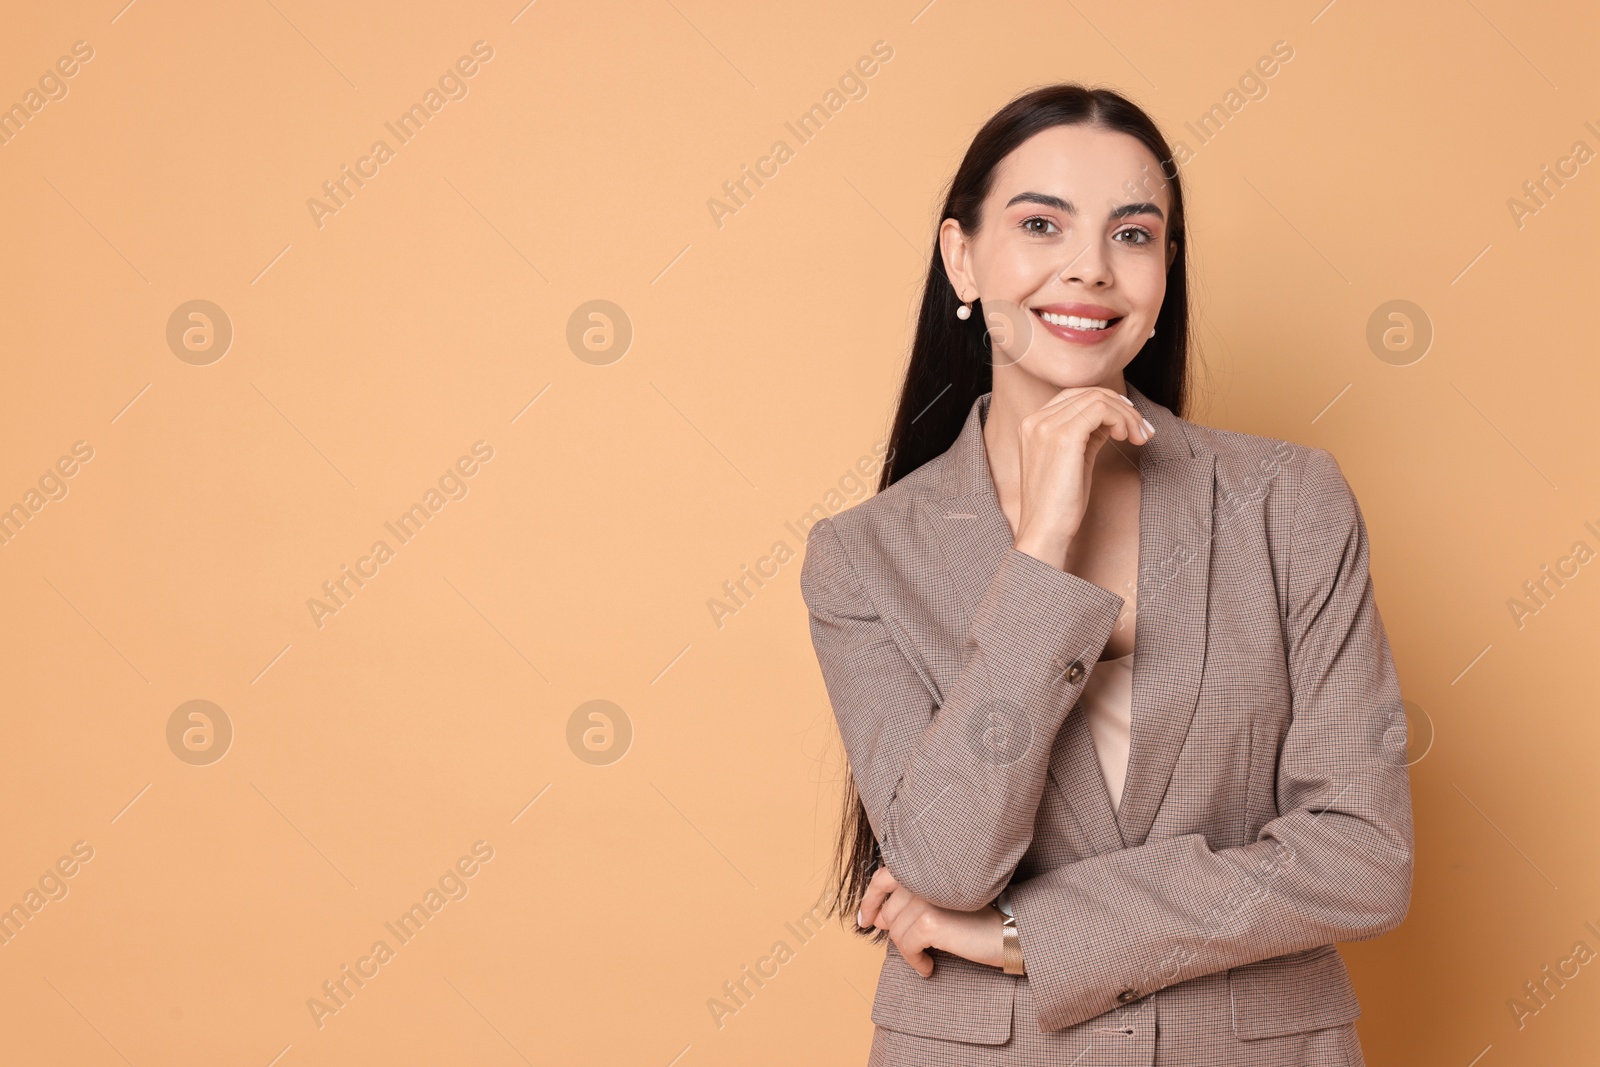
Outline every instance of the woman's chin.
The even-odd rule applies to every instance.
[[[1058,390],[1069,388],[1105,385],[1109,387],[1120,378],[1121,371],[1128,361],[1108,350],[1091,356],[1081,353],[1051,353],[1044,359],[1045,353],[1036,351],[1015,364],[996,363],[996,375],[1015,375],[1035,380]]]

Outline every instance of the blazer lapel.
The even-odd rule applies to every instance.
[[[1069,714],[1052,755],[1051,774],[1076,825],[1074,847],[1096,855],[1143,843],[1165,795],[1197,701],[1205,651],[1214,454],[1193,451],[1180,419],[1127,383],[1128,393],[1143,417],[1157,427],[1157,434],[1141,449],[1140,543],[1129,769],[1120,806],[1114,813],[1085,718]],[[964,630],[1015,538],[997,500],[982,433],[992,391],[976,399],[954,445],[942,455],[942,491],[927,514],[931,543],[940,554],[962,616],[954,622]],[[955,653],[940,650],[932,667],[942,689],[961,668]]]
[[[1129,765],[1116,820],[1125,848],[1144,844],[1167,790],[1195,711],[1205,662],[1216,454],[1193,448],[1179,418],[1128,384],[1128,392],[1138,411],[1158,429],[1141,451],[1140,540],[1132,687],[1132,712]]]
[[[984,393],[974,403],[956,441],[942,457],[943,470],[942,493],[930,515],[934,543],[942,557],[961,605],[963,630],[1006,555],[1015,544],[1010,526],[999,506],[983,440],[983,423],[992,393]]]

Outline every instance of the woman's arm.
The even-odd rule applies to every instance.
[[[831,518],[823,518],[810,528],[801,579],[813,641],[855,781],[887,866],[900,884],[934,905],[957,911],[977,912],[998,895],[1029,846],[1057,732],[1079,695],[1116,622],[1124,598],[1013,547],[1008,551],[972,618],[963,647],[961,671],[937,707],[905,637],[883,619],[865,595]]]
[[[1055,1030],[1083,1021],[1165,986],[1263,959],[1335,942],[1370,939],[1400,924],[1408,910],[1411,891],[1413,832],[1404,712],[1396,672],[1370,580],[1368,536],[1359,507],[1333,456],[1324,449],[1308,449],[1291,532],[1286,630],[1293,717],[1279,756],[1276,784],[1277,817],[1264,824],[1255,843],[1213,851],[1201,833],[1164,839],[1065,865],[1009,887],[1042,1030]]]
[[[933,905],[898,884],[889,868],[880,868],[872,878],[858,917],[858,925],[885,930],[906,962],[924,978],[932,976],[935,965],[927,950],[938,949],[981,964],[1002,968],[1004,963],[1002,914],[992,905],[973,912],[955,911]]]

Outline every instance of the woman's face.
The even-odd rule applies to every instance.
[[[979,233],[969,239],[954,219],[946,219],[941,230],[941,248],[951,281],[963,301],[981,300],[993,346],[996,378],[1021,373],[1053,387],[1120,384],[1122,370],[1142,348],[1154,327],[1165,294],[1167,270],[1177,249],[1169,242],[1170,188],[1154,155],[1132,136],[1087,125],[1055,126],[1031,137],[1000,162],[983,208]]]

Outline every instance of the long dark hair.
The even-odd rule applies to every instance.
[[[1084,124],[1131,135],[1158,159],[1172,198],[1167,240],[1177,247],[1168,275],[1166,296],[1157,318],[1156,334],[1124,369],[1124,377],[1148,397],[1182,418],[1186,411],[1189,320],[1185,220],[1181,185],[1170,147],[1150,117],[1134,103],[1114,91],[1065,82],[1033,90],[1014,99],[991,118],[975,136],[951,182],[940,220],[955,218],[969,238],[980,232],[982,204],[991,190],[994,172],[1003,159],[1035,134],[1055,126]],[[993,389],[992,354],[981,301],[967,320],[957,318],[958,300],[945,268],[936,227],[915,335],[878,487],[881,491],[952,447],[976,399]],[[867,886],[882,857],[852,774],[847,776],[841,830],[823,904],[852,928]],[[880,929],[869,936],[876,942],[888,936]]]

